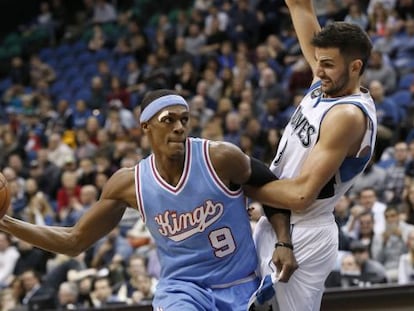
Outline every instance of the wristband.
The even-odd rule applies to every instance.
[[[283,242],[279,242],[275,243],[275,248],[280,247],[285,247],[290,249],[293,250],[293,245],[291,243]]]

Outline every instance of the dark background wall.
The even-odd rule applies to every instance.
[[[33,20],[39,13],[40,3],[46,0],[0,0],[0,40],[4,38],[5,35],[13,31],[17,30],[17,27],[22,24],[26,24]],[[65,7],[70,18],[74,19],[75,15],[75,12],[81,10],[83,7],[83,0],[61,0]],[[52,1],[46,1],[50,3]]]

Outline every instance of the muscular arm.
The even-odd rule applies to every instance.
[[[315,72],[316,65],[315,54],[315,50],[311,43],[311,38],[317,33],[321,30],[321,28],[318,21],[312,4],[312,0],[285,0],[289,10],[296,34],[297,34],[300,46],[303,54],[312,69],[313,72]]]
[[[252,160],[237,147],[227,143],[213,143],[210,149],[210,155],[214,166],[221,179],[228,185],[231,183],[236,184],[261,186],[276,178],[273,174],[264,164],[257,160]],[[290,228],[290,213],[283,212],[283,210],[277,210],[270,213],[267,211],[267,216],[280,242],[291,243]],[[280,248],[275,258],[276,265],[281,272],[279,276],[281,282],[287,282],[294,271],[298,266],[292,251],[287,248]],[[264,206],[265,209],[271,209],[271,207]],[[273,193],[274,197],[279,194]],[[259,176],[263,176],[261,181]]]
[[[279,180],[267,184],[255,190],[249,190],[248,195],[257,200],[269,205],[277,207],[281,207],[296,211],[304,210],[314,202],[322,189],[335,174],[346,157],[355,155],[358,150],[364,134],[366,126],[366,120],[362,111],[357,107],[353,105],[341,105],[331,109],[327,114],[321,125],[320,136],[318,141],[305,161],[299,174],[296,178]]]
[[[93,205],[81,218],[75,226],[71,227],[45,226],[38,226],[6,216],[0,222],[0,230],[7,232],[39,248],[53,252],[75,256],[89,247],[94,243],[112,230],[119,222],[125,210],[127,205],[134,206],[135,204],[132,199],[134,195],[134,175],[133,170],[127,169],[123,169],[114,174],[108,181],[104,188],[101,196],[98,202]]]

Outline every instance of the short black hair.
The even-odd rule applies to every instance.
[[[142,101],[141,106],[141,114],[147,106],[152,102],[158,98],[168,95],[178,95],[178,93],[172,90],[166,89],[159,89],[161,90],[150,91],[146,93]]]
[[[361,59],[363,63],[360,73],[361,76],[365,69],[367,62],[372,50],[372,43],[367,33],[359,26],[351,23],[343,22],[333,22],[324,27],[319,33],[315,34],[311,41],[311,44],[316,47],[323,48],[338,48],[341,54],[348,61],[352,61],[356,59]]]

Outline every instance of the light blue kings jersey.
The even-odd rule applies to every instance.
[[[155,164],[155,157],[151,155],[140,162],[135,169],[136,177],[135,181],[138,209],[143,219],[156,242],[161,266],[161,279],[176,279],[195,282],[206,287],[231,283],[247,277],[256,270],[257,262],[256,254],[246,207],[246,201],[242,190],[232,191],[225,186],[216,174],[209,157],[209,141],[201,139],[188,138],[186,144],[186,153],[183,173],[177,185],[172,186],[164,181],[157,171]]]
[[[271,164],[270,168],[277,177],[281,179],[294,177],[298,176],[305,160],[317,142],[319,137],[320,126],[326,114],[332,107],[343,104],[352,104],[358,106],[367,116],[367,128],[358,153],[355,157],[347,157],[331,180],[325,185],[316,201],[302,213],[298,214],[292,212],[291,223],[297,223],[302,221],[311,220],[333,219],[334,206],[339,199],[351,186],[356,177],[363,172],[374,150],[377,127],[377,121],[375,105],[368,91],[364,89],[358,94],[337,98],[323,98],[320,81],[313,84],[292,116],[281,138],[276,155]]]

